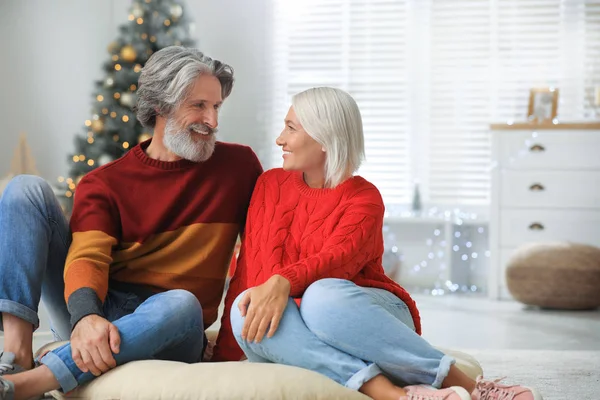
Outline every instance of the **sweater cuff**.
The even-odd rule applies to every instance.
[[[67,307],[71,317],[71,328],[74,329],[75,325],[83,318],[89,315],[98,315],[104,318],[103,310],[103,306],[102,302],[95,291],[90,288],[84,287],[73,292],[69,297]]]
[[[290,297],[297,297],[301,295],[305,289],[302,284],[299,278],[297,272],[290,268],[286,268],[288,269],[276,271],[270,276],[279,275],[285,278],[289,281],[290,285]]]

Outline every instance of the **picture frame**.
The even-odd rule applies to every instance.
[[[557,116],[559,92],[557,88],[550,87],[546,88],[531,88],[530,93],[528,111],[528,121],[535,121],[541,123],[553,121]]]

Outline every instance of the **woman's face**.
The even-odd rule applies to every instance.
[[[297,118],[293,107],[290,108],[285,118],[285,127],[276,140],[276,144],[282,147],[283,153],[283,169],[287,171],[297,170],[305,172],[314,171],[324,173],[326,154],[322,146],[309,135],[304,129]]]

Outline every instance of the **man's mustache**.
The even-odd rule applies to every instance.
[[[199,124],[195,123],[197,124],[192,124],[187,127],[189,128],[187,129],[196,131],[210,134],[214,135],[217,134],[218,130],[210,127],[204,124]]]

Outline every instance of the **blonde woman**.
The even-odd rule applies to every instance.
[[[535,390],[519,386],[506,386],[480,379],[473,381],[454,366],[455,360],[434,348],[420,336],[421,324],[416,304],[404,289],[385,275],[382,267],[383,241],[382,232],[384,205],[378,189],[362,177],[353,175],[360,165],[364,154],[363,128],[359,108],[350,95],[338,89],[322,87],[308,90],[294,96],[281,133],[276,141],[283,151],[283,168],[268,171],[258,179],[250,205],[240,258],[226,298],[226,309],[214,356],[215,360],[239,360],[243,351],[250,362],[271,362],[297,366],[319,372],[342,384],[378,400],[418,399],[477,400],[489,399],[538,400],[543,399]]]

